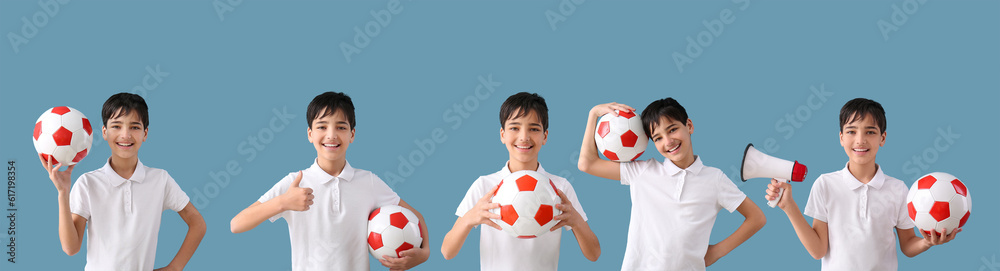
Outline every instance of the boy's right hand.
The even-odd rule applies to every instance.
[[[467,226],[467,227],[472,228],[481,224],[485,224],[498,230],[502,230],[500,226],[490,219],[500,219],[500,215],[490,212],[491,209],[496,209],[500,207],[500,203],[492,203],[491,200],[500,185],[496,186],[484,195],[476,204],[473,208],[468,211],[461,218]]]
[[[610,103],[597,105],[590,111],[591,115],[598,117],[602,116],[609,113],[614,113],[616,110],[621,111],[629,111],[633,112],[636,110],[632,107],[624,104],[621,104],[614,102]]]
[[[59,171],[59,168],[63,165],[60,163],[54,164],[50,155],[48,161],[40,157],[40,160],[43,166],[49,174],[49,178],[53,183],[59,193],[65,193],[69,191],[71,187],[71,173],[76,164],[68,166],[65,171]]]
[[[282,209],[296,211],[305,211],[309,210],[309,206],[313,204],[313,190],[310,188],[305,188],[299,187],[302,177],[302,172],[299,171],[289,188],[282,196],[281,194]]]
[[[787,212],[792,211],[798,211],[797,205],[792,197],[792,188],[790,184],[786,182],[780,182],[775,179],[772,179],[766,190],[766,199],[770,201],[776,199],[781,188],[784,188],[781,198],[777,203],[777,207],[781,208],[782,210]]]

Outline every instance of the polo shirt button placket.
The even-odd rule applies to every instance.
[[[125,193],[125,200],[124,198],[126,213],[128,214],[132,214],[132,196],[131,189],[132,183],[129,179],[128,181],[127,179],[125,189],[124,195]]]
[[[339,190],[339,178],[335,177],[333,181],[333,185],[331,193],[332,197],[332,210],[337,211],[339,211],[339,201],[340,197]]]
[[[860,216],[862,220],[866,220],[868,211],[867,208],[867,197],[868,187],[865,185],[863,185],[861,190],[860,201]]]

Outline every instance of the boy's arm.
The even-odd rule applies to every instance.
[[[499,215],[491,213],[489,209],[495,209],[500,207],[498,203],[491,203],[491,199],[499,186],[495,186],[488,192],[465,214],[457,219],[452,229],[448,232],[444,238],[441,249],[444,258],[447,260],[454,258],[460,251],[470,231],[477,225],[484,224],[501,231],[501,227],[489,219],[500,219]]]
[[[950,234],[946,235],[941,234],[933,230],[923,238],[916,236],[912,229],[904,229],[896,228],[901,250],[907,257],[913,257],[929,249],[930,247],[943,244],[955,239],[957,233],[963,231],[960,229],[953,230]]]
[[[600,159],[595,140],[595,133],[597,120],[605,114],[612,113],[616,110],[623,111],[634,111],[635,109],[626,105],[615,103],[596,105],[589,113],[587,126],[582,143],[578,164],[579,170],[598,177],[615,180],[620,180],[620,165],[616,162]]]
[[[426,261],[429,257],[429,238],[426,221],[420,212],[401,199],[400,200],[398,205],[410,210],[418,217],[421,234],[423,240],[420,247],[407,250],[400,253],[401,258],[393,258],[386,255],[382,259],[378,259],[383,265],[393,270],[405,270],[410,269]]]
[[[57,170],[62,166],[61,163],[53,165],[51,157],[47,160],[40,158],[40,161],[47,172],[58,193],[58,234],[63,251],[68,255],[72,256],[79,252],[81,245],[87,220],[79,215],[71,213],[69,202],[69,197],[71,186],[70,178],[75,165],[68,166],[65,171]]]
[[[749,198],[745,198],[741,204],[737,207],[737,211],[745,217],[745,220],[737,230],[725,239],[714,245],[710,245],[706,253],[705,260],[707,266],[709,266],[717,261],[718,259],[727,254],[747,240],[763,227],[766,223],[766,218],[758,206]]]
[[[207,230],[205,222],[199,211],[190,202],[178,213],[188,226],[188,230],[184,240],[178,252],[168,266],[155,270],[183,270],[202,240]]]
[[[808,224],[792,196],[792,188],[790,184],[779,182],[773,178],[767,189],[767,200],[773,200],[776,196],[780,188],[785,188],[784,192],[777,205],[780,208],[786,213],[800,241],[806,249],[809,254],[815,259],[821,259],[827,254],[829,239],[827,223],[818,219],[814,219],[812,227]]]
[[[231,221],[231,231],[234,233],[239,233],[247,231],[254,228],[267,219],[285,211],[303,211],[308,210],[313,201],[312,189],[299,187],[302,176],[301,170],[290,185],[289,189],[284,194],[262,203],[257,201],[236,215]]]
[[[568,197],[562,191],[556,190],[561,199],[561,203],[556,205],[556,208],[562,211],[563,213],[553,218],[560,221],[549,231],[554,231],[564,226],[570,226],[579,244],[581,251],[588,260],[592,261],[596,261],[599,257],[601,253],[600,244],[598,239],[587,223],[580,214],[576,211]]]

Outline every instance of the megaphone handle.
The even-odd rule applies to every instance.
[[[781,187],[777,196],[774,200],[769,200],[768,202],[768,206],[772,207],[773,209],[781,198],[785,189]],[[776,179],[778,182],[787,183],[788,181],[789,180],[781,179]]]

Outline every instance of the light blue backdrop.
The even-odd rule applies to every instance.
[[[550,136],[539,157],[546,169],[571,180],[602,244],[602,257],[594,264],[583,257],[572,235],[564,235],[559,266],[567,270],[616,270],[623,258],[630,206],[628,187],[577,171],[575,162],[588,110],[595,104],[616,101],[641,109],[655,99],[673,96],[686,106],[695,126],[694,149],[708,165],[721,168],[761,207],[766,180],[739,181],[737,169],[746,143],[774,144],[769,153],[809,165],[807,182],[794,184],[795,198],[804,207],[808,189],[819,174],[841,169],[847,159],[837,140],[839,107],[855,96],[881,101],[888,113],[888,138],[877,159],[886,173],[910,184],[920,175],[934,171],[951,172],[965,181],[976,198],[972,219],[955,241],[910,259],[899,253],[901,270],[999,270],[1000,241],[996,174],[1000,132],[1000,22],[998,1],[684,1],[680,2],[542,1],[263,2],[259,1],[39,1],[0,1],[0,57],[0,159],[17,161],[17,263],[1,263],[3,270],[59,270],[83,268],[87,251],[71,257],[61,252],[56,229],[56,192],[39,165],[28,135],[34,121],[45,108],[69,104],[97,121],[103,101],[114,92],[129,91],[144,95],[150,107],[150,130],[140,156],[144,164],[168,170],[203,213],[210,228],[188,270],[283,270],[291,268],[286,222],[266,223],[247,233],[231,234],[228,221],[287,173],[308,167],[316,154],[306,139],[305,107],[314,95],[328,90],[349,92],[357,106],[357,138],[348,155],[351,165],[377,173],[429,220],[432,253],[422,270],[469,270],[478,268],[478,233],[473,233],[456,259],[445,261],[439,253],[442,238],[455,221],[454,210],[476,177],[501,168],[508,155],[499,142],[498,108],[508,95],[521,91],[539,92],[550,106]],[[781,211],[765,209],[769,222],[759,233],[710,268],[721,270],[775,267],[779,270],[816,270],[821,264],[807,255]],[[156,267],[167,265],[178,249],[186,228],[177,214],[167,211],[161,227]],[[101,167],[110,153],[105,141],[95,140],[91,155],[78,166],[74,176]],[[723,212],[713,228],[713,244],[736,229],[743,217]],[[428,139],[434,129],[442,129],[447,139],[424,153],[414,142]],[[643,158],[663,159],[651,147]],[[228,180],[220,175],[234,164]],[[344,45],[358,49],[345,56]],[[385,269],[372,260],[374,270]]]

